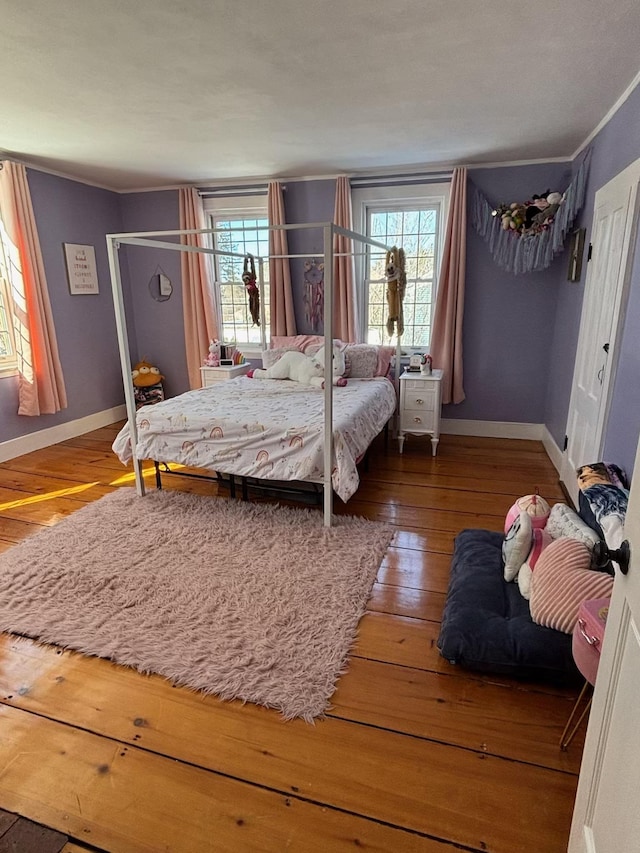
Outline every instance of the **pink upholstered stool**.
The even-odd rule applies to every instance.
[[[576,665],[585,679],[585,683],[568,720],[561,738],[560,745],[563,750],[567,748],[590,707],[591,696],[588,700],[578,720],[568,736],[567,733],[582,701],[590,685],[595,684],[610,598],[586,600],[580,606],[577,622],[573,632],[572,651]]]

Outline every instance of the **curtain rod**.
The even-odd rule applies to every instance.
[[[378,186],[388,184],[399,186],[420,183],[439,183],[452,180],[453,170],[445,170],[447,171],[423,173],[423,172],[394,174],[390,175],[368,176],[355,177],[350,178],[350,184],[353,188]]]
[[[237,197],[248,196],[267,195],[268,189],[267,184],[260,184],[248,185],[216,187],[199,187],[197,191],[200,197],[219,197],[232,196]],[[284,186],[281,189],[286,190]]]
[[[420,173],[403,173],[387,175],[373,175],[357,177],[350,177],[350,187],[355,188],[363,188],[390,185],[397,186],[421,184],[441,183],[451,180],[454,173],[450,170],[438,172]],[[204,187],[198,188],[198,194],[203,198],[216,198],[267,195],[267,184],[243,184],[242,185],[213,187]],[[287,189],[286,184],[281,184],[283,192]]]

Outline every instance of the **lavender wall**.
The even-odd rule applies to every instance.
[[[550,344],[557,296],[557,279],[566,262],[562,255],[544,272],[516,276],[506,272],[496,265],[485,242],[479,237],[469,221],[467,236],[467,262],[463,343],[465,401],[458,405],[444,406],[443,417],[512,422],[539,423],[543,420],[546,394]],[[548,189],[564,189],[570,180],[570,164],[544,164],[532,166],[469,170],[470,179],[492,203],[518,201]]]
[[[335,200],[335,180],[288,182],[284,196],[286,222],[291,223],[329,222],[333,219]],[[298,333],[303,334],[315,332],[305,318],[304,291],[304,259],[291,259],[290,264],[292,287]],[[309,229],[288,232],[288,246],[290,254],[314,252],[319,262],[322,258],[324,242],[322,229]],[[322,327],[316,333],[322,334]]]
[[[61,361],[67,390],[68,408],[56,414],[33,417],[18,416],[17,378],[13,377],[0,378],[0,441],[7,440],[73,420],[116,406],[122,402],[123,395],[105,238],[106,234],[122,230],[118,194],[29,169],[28,180],[39,234]],[[96,295],[70,295],[63,251],[63,242],[94,245],[95,249],[100,292]]]
[[[606,431],[604,456],[632,471],[640,426],[640,373],[638,369],[640,358],[638,343],[640,339],[640,280],[639,241],[636,247],[636,254],[623,333],[618,353],[618,365],[608,425]],[[586,275],[585,263],[580,284],[570,283],[563,278],[558,279],[558,301],[551,344],[545,422],[555,441],[561,448],[565,433]],[[577,224],[587,228],[587,244],[590,237],[593,217],[595,192],[631,163],[640,157],[640,87],[637,87],[625,103],[599,133],[591,144],[591,164],[583,213]]]
[[[558,278],[566,272],[566,259],[561,255],[548,271],[515,277],[495,265],[487,246],[469,225],[464,337],[464,360],[466,400],[461,405],[444,407],[444,417],[455,418],[541,423],[544,417],[549,365],[549,352],[555,316]],[[470,178],[492,201],[517,200],[549,188],[563,190],[570,181],[571,171],[569,163],[521,167],[471,170]],[[327,221],[332,219],[335,199],[335,180],[289,182],[285,195],[287,222]],[[303,259],[290,261],[298,332],[305,333],[312,331],[304,315]],[[289,233],[289,250],[293,252],[310,251],[322,255],[323,238],[320,229]]]
[[[173,396],[189,389],[186,361],[183,319],[180,265],[180,251],[132,246],[124,248],[129,277],[133,310],[132,315],[136,330],[137,358],[146,358],[159,367],[165,378],[164,387],[167,396]],[[178,230],[179,226],[178,194],[176,190],[120,195],[123,231],[137,231]],[[173,282],[173,293],[168,301],[159,302],[152,298],[147,285],[159,267]]]

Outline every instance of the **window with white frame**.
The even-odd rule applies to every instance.
[[[449,192],[449,184],[434,184],[430,185],[372,187],[353,189],[354,227],[371,238],[390,247],[395,246],[404,250],[406,259],[406,290],[403,304],[404,326],[401,345],[408,350],[427,351],[430,345],[433,314]],[[389,337],[386,327],[388,312],[386,296],[385,253],[373,247],[368,247],[356,264],[363,339],[371,344],[396,343],[396,335]]]
[[[6,233],[0,218],[0,372],[17,369],[17,355],[15,345],[12,303],[8,271],[9,256]]]
[[[214,248],[236,254],[267,258],[269,250],[268,230],[259,230],[268,227],[267,200],[265,196],[213,197],[203,199],[204,207],[209,219],[210,227],[223,230],[212,234],[212,243]],[[245,352],[261,349],[262,335],[261,328],[253,324],[249,309],[248,295],[242,280],[244,265],[242,257],[215,255],[213,259],[215,297],[221,326],[220,333],[224,342],[234,342]],[[264,297],[260,306],[260,322],[264,329],[268,341],[270,320],[269,265],[266,259],[262,266]],[[255,260],[256,274],[259,277],[259,263]]]

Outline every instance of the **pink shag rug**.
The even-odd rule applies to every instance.
[[[335,527],[323,528],[321,512],[262,504],[252,504],[175,492],[154,491],[141,498],[131,489],[122,489],[86,506],[52,528],[35,535],[0,555],[0,630],[17,633],[136,668],[141,673],[158,673],[176,683],[227,699],[240,699],[280,710],[286,718],[301,717],[309,721],[326,710],[346,660],[381,560],[394,532],[390,526],[352,517],[337,517]]]

